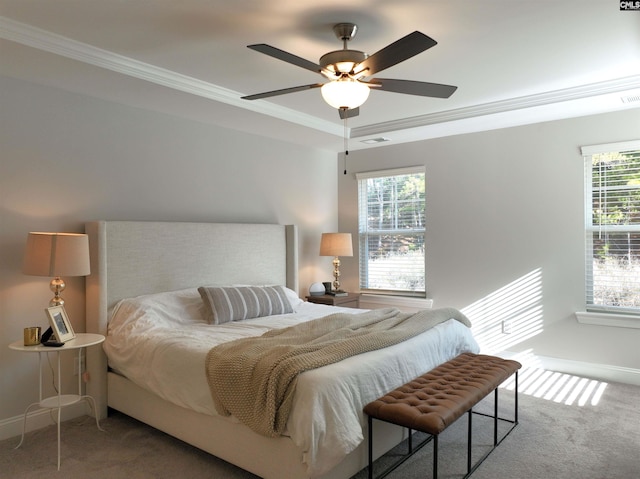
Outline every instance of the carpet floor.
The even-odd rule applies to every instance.
[[[628,479],[640,477],[640,387],[613,383],[608,384],[583,381],[580,393],[550,394],[543,386],[521,382],[519,401],[519,425],[473,474],[472,479],[512,478],[517,479]],[[101,422],[104,432],[97,430],[94,419],[87,416],[62,423],[62,463],[60,472],[56,472],[56,427],[52,426],[28,433],[22,446],[14,451],[20,437],[0,441],[0,477],[22,479],[58,477],[69,479],[125,478],[130,479],[164,478],[253,479],[257,477],[122,414],[115,412]],[[460,478],[465,474],[467,420],[465,415],[440,435],[440,479]],[[428,444],[417,454],[389,475],[390,479],[421,479],[431,477],[432,444]],[[474,415],[474,457],[478,457],[491,445],[492,431],[491,420]],[[513,392],[500,389],[500,410],[502,416],[513,417]],[[385,469],[387,463],[395,459],[404,445],[400,445],[376,462],[376,474]],[[492,411],[492,401],[484,400],[479,410]],[[355,475],[353,479],[366,479],[366,469]]]

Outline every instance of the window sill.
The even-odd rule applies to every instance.
[[[431,309],[433,306],[433,300],[424,298],[410,297],[387,295],[380,295],[361,293],[360,300],[361,303],[368,303],[372,305],[378,305],[381,307],[397,307],[399,308],[406,307],[418,309]]]
[[[640,317],[636,316],[597,312],[576,312],[575,314],[577,321],[581,324],[595,325],[626,328],[640,329]]]

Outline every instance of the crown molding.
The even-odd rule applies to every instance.
[[[636,75],[619,79],[526,96],[440,112],[353,128],[350,137],[355,138],[432,125],[442,123],[496,114],[549,105],[568,101],[585,99],[613,93],[619,93],[640,88],[640,75]]]
[[[191,77],[102,49],[4,17],[0,16],[0,37],[20,44],[58,55],[180,91],[267,115],[341,137],[345,133],[342,126],[328,121],[262,100],[252,101],[241,100],[244,94]]]

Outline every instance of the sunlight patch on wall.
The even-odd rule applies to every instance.
[[[461,310],[472,322],[472,329],[474,336],[480,345],[482,352],[489,354],[505,350],[510,346],[517,344],[542,332],[543,326],[542,283],[542,269],[538,268],[510,283]]]

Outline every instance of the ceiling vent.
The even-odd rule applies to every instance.
[[[361,140],[362,143],[369,144],[374,144],[386,142],[391,141],[389,138],[383,137],[379,137],[377,138],[368,139],[364,140]]]
[[[633,95],[621,97],[621,101],[624,103],[629,103],[640,102],[640,94],[636,95]]]

